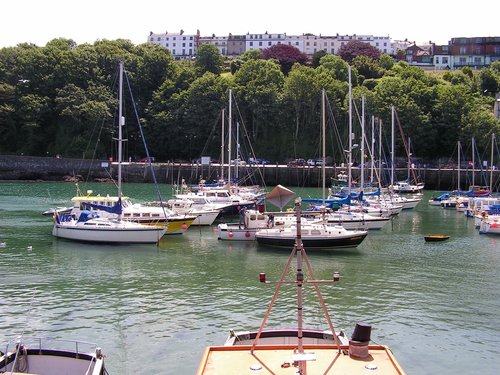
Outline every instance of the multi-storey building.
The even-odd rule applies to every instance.
[[[286,35],[284,44],[286,44],[294,47],[298,49],[302,52],[303,52],[304,48],[304,39],[300,36],[290,35],[292,36]]]
[[[469,66],[475,68],[481,68],[490,65],[492,62],[500,60],[500,37],[479,37],[469,38],[462,37],[458,38],[452,38],[450,42],[449,41],[450,54],[453,58],[453,68],[459,69],[465,66]]]
[[[449,45],[433,45],[432,48],[433,65],[435,69],[441,70],[444,69],[453,69],[453,62],[450,54]]]
[[[285,44],[286,38],[286,34],[269,34],[266,32],[263,34],[246,34],[246,40],[245,49],[247,50],[256,49],[263,50],[279,44]]]
[[[246,48],[245,43],[246,43],[246,39],[245,35],[235,35],[229,34],[227,41],[227,49],[226,51],[228,56],[237,56],[241,55],[245,52]]]
[[[198,46],[200,46],[204,44],[210,44],[216,46],[222,56],[228,55],[228,45],[227,47],[228,41],[228,37],[226,36],[218,37],[214,35],[213,33],[211,37],[199,37],[199,41]]]
[[[409,63],[439,69],[459,69],[465,66],[479,68],[490,65],[492,62],[500,60],[500,37],[452,38],[448,45],[438,46],[430,42],[425,46],[417,46],[415,42],[391,40],[389,36],[384,37],[369,35],[342,35],[328,36],[305,34],[299,36],[282,34],[270,34],[266,32],[262,34],[233,35],[218,37],[214,35],[210,37],[200,37],[199,31],[194,35],[186,35],[181,29],[181,33],[170,33],[158,34],[151,32],[148,38],[149,42],[160,44],[169,50],[175,58],[190,58],[195,56],[197,47],[202,44],[211,44],[217,47],[221,54],[225,56],[238,56],[251,49],[263,50],[279,44],[286,44],[295,47],[304,54],[311,56],[320,51],[324,51],[330,54],[336,54],[343,45],[354,40],[365,42],[376,48],[382,53],[386,53],[393,56],[398,55]]]
[[[179,33],[170,33],[166,32],[163,34],[158,34],[151,32],[148,38],[149,43],[150,42],[159,44],[168,49],[175,58],[181,58],[181,59],[194,57],[197,46],[197,40],[200,35],[186,35],[182,29]]]

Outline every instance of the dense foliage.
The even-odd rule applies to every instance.
[[[72,40],[55,39],[43,47],[27,44],[0,49],[0,153],[106,158],[115,155],[113,137],[116,130],[117,84],[117,63],[123,60],[127,73],[126,85],[130,86],[133,97],[127,96],[125,107],[126,127],[126,157],[139,158],[145,155],[143,134],[150,154],[161,160],[191,160],[207,154],[219,159],[223,110],[227,134],[229,91],[233,94],[232,123],[239,124],[242,153],[250,152],[250,144],[257,156],[279,161],[298,157],[311,158],[319,155],[322,111],[321,90],[325,89],[327,96],[326,115],[328,127],[328,154],[336,162],[342,162],[347,142],[349,117],[349,64],[338,55],[316,54],[314,64],[307,64],[296,51],[284,46],[261,52],[249,51],[235,61],[225,61],[214,46],[203,46],[194,61],[175,61],[167,50],[155,44],[134,45],[127,40],[99,41],[93,44],[76,45]],[[366,124],[371,124],[372,117],[382,124],[383,139],[390,139],[391,107],[396,107],[398,127],[397,155],[404,153],[402,140],[410,137],[414,155],[424,158],[450,157],[459,140],[466,145],[474,136],[479,147],[488,148],[492,133],[500,134],[500,125],[493,115],[494,94],[498,92],[500,84],[500,61],[478,72],[470,69],[428,73],[402,62],[395,64],[389,56],[362,53],[351,48],[349,60],[352,67],[353,99],[353,129],[356,143],[360,143],[361,96],[365,97]],[[140,118],[142,129],[135,125]],[[367,134],[371,135],[371,127],[367,125]]]

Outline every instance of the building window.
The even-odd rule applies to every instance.
[[[162,39],[159,37],[157,37],[157,41],[160,41]]]
[[[176,43],[173,43],[173,47],[176,47]]]
[[[466,59],[465,57],[461,57],[459,58],[459,62],[461,65],[465,65],[466,63]]]
[[[481,57],[475,57],[474,60],[474,64],[477,65],[482,65],[482,61]]]
[[[270,40],[268,43],[268,46],[271,46],[272,44],[272,42]]]
[[[467,51],[466,47],[460,47],[460,54],[466,54],[467,52]]]
[[[249,45],[252,46],[253,46],[253,42],[249,42]]]
[[[187,45],[184,43],[182,43],[182,47],[185,47]]]
[[[259,42],[259,46],[262,46],[262,42]]]
[[[476,47],[475,50],[475,54],[479,55],[480,53],[481,55],[481,48],[480,47]]]
[[[438,64],[439,64],[439,58],[437,55],[436,58],[435,63]]]
[[[448,64],[448,58],[447,57],[443,57],[442,59],[442,63],[444,64]]]

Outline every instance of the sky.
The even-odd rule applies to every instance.
[[[414,1],[380,0],[318,0],[310,2],[283,0],[175,0],[148,0],[142,1],[120,0],[3,0],[0,7],[0,47],[13,47],[20,43],[33,43],[41,47],[51,40],[57,38],[73,39],[77,44],[92,43],[98,40],[128,39],[135,44],[145,43],[150,32],[159,33],[177,33],[182,29],[187,34],[195,34],[198,29],[202,36],[234,34],[285,33],[289,35],[301,35],[308,32],[317,35],[363,35],[388,36],[394,40],[410,40],[422,45],[431,41],[438,44],[446,44],[455,37],[500,36],[500,0],[479,0],[473,3],[466,3],[455,1],[424,0]]]

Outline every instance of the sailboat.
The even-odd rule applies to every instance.
[[[236,332],[231,330],[225,344],[218,346],[210,346],[204,352],[197,371],[197,375],[222,375],[259,373],[274,374],[365,374],[369,373],[386,374],[405,374],[388,346],[371,344],[371,325],[364,322],[358,322],[350,338],[342,331],[336,332],[318,284],[338,282],[340,278],[339,273],[334,272],[332,280],[316,280],[302,241],[300,199],[298,197],[295,202],[297,232],[291,254],[280,278],[276,285],[276,289],[259,329],[255,331]],[[297,287],[297,303],[291,310],[297,312],[297,324],[295,328],[265,328],[282,286],[291,284]],[[303,294],[308,284],[312,284],[328,326],[327,330],[310,329],[304,326],[303,315],[305,310]],[[286,280],[291,270],[294,259],[296,259],[296,280]],[[259,277],[261,284],[272,284],[262,272]]]
[[[122,191],[121,187],[122,149],[122,128],[125,122],[122,114],[123,96],[123,63],[119,63],[119,105],[118,128],[118,200],[111,206],[103,206],[99,205],[99,211],[89,210],[83,210],[78,215],[74,214],[68,214],[60,215],[56,210],[54,213],[54,224],[52,233],[55,237],[86,242],[125,243],[157,243],[166,232],[166,227],[146,225],[130,221],[123,220]],[[112,217],[102,217],[101,212],[106,212],[112,214]],[[89,207],[96,208],[95,204],[89,202]]]

